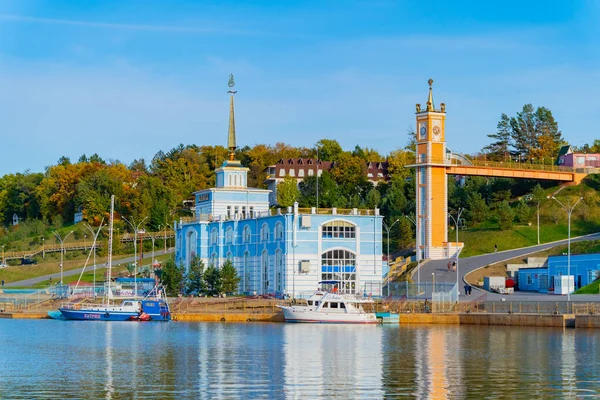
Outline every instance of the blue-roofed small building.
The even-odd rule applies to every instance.
[[[567,255],[555,256],[548,257],[547,266],[539,268],[531,268],[523,269],[518,271],[518,286],[520,291],[532,291],[544,293],[552,293],[554,290],[556,276],[573,276],[574,288],[576,290],[591,283],[600,276],[600,254],[595,253],[593,254],[571,254],[570,259],[570,268],[569,268]]]
[[[246,294],[271,294],[296,298],[309,295],[318,288],[321,281],[339,281],[339,292],[380,295],[382,278],[382,219],[378,209],[369,210],[347,209],[300,209],[296,203],[293,207],[275,209],[269,208],[269,190],[246,187],[248,170],[235,158],[236,140],[234,110],[234,92],[231,92],[228,146],[230,153],[229,158],[216,172],[216,187],[195,192],[195,217],[187,220],[181,219],[175,224],[176,244],[175,252],[176,262],[187,270],[196,255],[206,264],[221,268],[226,260],[231,260],[240,277],[238,292]]]

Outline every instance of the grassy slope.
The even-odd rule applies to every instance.
[[[497,244],[499,251],[523,247],[532,246],[537,244],[537,226],[515,226],[509,230],[500,230],[491,224],[483,224],[475,228],[459,231],[459,241],[464,242],[466,245],[460,257],[468,257],[481,254],[490,253],[494,251],[494,245]],[[568,236],[568,229],[566,225],[560,224],[555,224],[550,221],[543,221],[540,225],[540,244],[566,239]],[[571,237],[579,236],[597,232],[598,228],[596,223],[578,220],[572,221],[571,230]],[[455,233],[452,230],[449,234],[449,240],[454,240]]]

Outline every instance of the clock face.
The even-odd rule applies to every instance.
[[[424,139],[426,135],[427,131],[426,127],[423,125],[422,127],[421,125],[420,131],[420,135],[421,139]]]
[[[434,126],[432,131],[433,133],[433,139],[436,140],[440,140],[441,136],[441,128],[438,126]]]

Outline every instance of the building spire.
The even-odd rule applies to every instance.
[[[429,94],[428,98],[426,111],[433,111],[435,110],[433,101],[432,90],[433,79],[429,79],[428,81],[429,87]]]
[[[229,127],[228,138],[229,160],[235,160],[236,140],[235,127],[234,104],[234,95],[238,92],[233,89],[235,85],[233,74],[230,74],[228,85],[230,89],[227,93],[231,94],[230,101],[230,106]]]

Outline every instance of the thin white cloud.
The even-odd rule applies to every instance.
[[[0,14],[0,21],[19,22],[58,25],[64,25],[94,28],[124,30],[158,32],[184,33],[193,34],[216,34],[260,36],[269,34],[268,33],[254,30],[245,30],[226,28],[205,27],[199,26],[183,26],[161,25],[131,24],[112,23],[72,20],[68,20],[48,18],[34,17],[12,14]]]

